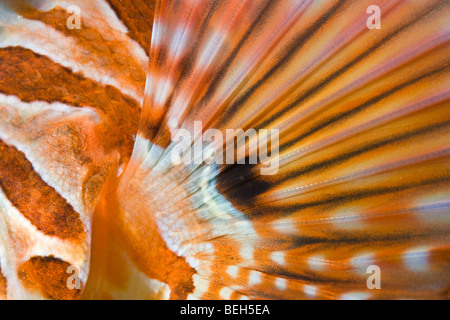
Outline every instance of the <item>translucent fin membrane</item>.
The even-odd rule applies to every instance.
[[[218,298],[229,299],[252,298],[446,298],[450,278],[448,261],[450,241],[448,212],[450,101],[448,1],[402,1],[387,1],[164,1],[157,2],[148,75],[139,133],[131,161],[119,185],[119,201],[126,212],[127,235],[132,237],[134,228],[145,218],[154,221],[168,248],[194,268],[193,287],[185,286],[189,298]],[[279,129],[279,169],[275,175],[261,175],[262,163],[249,164],[248,159],[260,153],[262,148],[251,144],[260,134],[246,142],[246,150],[226,146],[233,138],[226,137],[226,129]],[[176,144],[172,139],[178,129],[186,129],[194,138],[185,150],[197,156],[208,151],[230,150],[237,156],[235,164],[174,163],[171,156]],[[368,290],[366,269],[373,265],[379,266],[382,274],[382,290]],[[382,11],[382,27],[378,31],[367,28],[367,7],[377,5]],[[225,139],[197,146],[207,129],[218,129]],[[150,241],[142,236],[139,241],[150,251]],[[195,121],[202,121],[202,130],[196,130]],[[140,267],[152,269],[152,261]],[[247,160],[247,164],[237,164],[239,160]]]

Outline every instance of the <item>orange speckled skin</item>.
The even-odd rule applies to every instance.
[[[19,279],[23,281],[25,286],[33,290],[39,290],[46,299],[71,300],[79,299],[81,296],[81,289],[69,289],[67,285],[67,270],[70,264],[50,256],[48,257],[33,257],[19,267],[18,273]]]

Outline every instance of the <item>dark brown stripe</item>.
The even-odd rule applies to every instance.
[[[22,152],[0,140],[0,187],[3,191],[11,203],[35,226],[46,235],[58,237],[62,239],[79,239],[84,233],[83,226],[78,213],[74,211],[71,205],[51,187],[46,184],[39,175],[34,170],[32,165]]]
[[[75,289],[72,290],[67,287],[67,280],[74,274],[66,272],[71,265],[67,262],[52,256],[43,257],[41,256],[35,256],[20,266],[18,270],[18,276],[24,285],[25,287],[40,291],[44,297],[48,299],[69,300],[79,299],[81,296],[81,290]]]
[[[307,166],[296,169],[289,173],[290,176],[279,178],[279,181],[287,181],[312,172],[324,169],[328,169],[333,166],[337,165],[360,155],[386,146],[412,138],[420,136],[423,136],[432,132],[444,129],[448,129],[450,125],[450,121],[444,121],[430,125],[393,136],[378,140],[359,146],[335,156]]]
[[[443,121],[396,135],[373,141],[353,148],[342,153],[312,164],[307,166],[303,166],[287,174],[270,176],[270,180],[265,180],[264,176],[255,176],[253,165],[236,165],[230,166],[231,169],[225,171],[220,174],[217,181],[217,187],[221,194],[227,198],[236,208],[251,218],[262,217],[272,215],[284,216],[299,210],[317,206],[335,203],[343,203],[347,201],[393,192],[407,188],[412,188],[415,186],[405,186],[401,188],[393,187],[388,187],[379,189],[359,191],[351,194],[331,197],[329,199],[317,201],[313,203],[295,204],[291,206],[279,206],[268,204],[257,204],[257,197],[270,190],[272,186],[282,182],[297,178],[302,175],[309,174],[318,171],[331,168],[332,166],[340,164],[362,154],[402,141],[412,138],[426,135],[436,131],[448,129],[450,125],[450,121]]]
[[[247,42],[250,37],[260,25],[264,24],[267,19],[270,19],[270,12],[274,9],[276,2],[274,1],[268,1],[266,5],[262,8],[259,14],[246,31],[243,36],[222,65],[218,69],[214,77],[208,87],[207,91],[198,104],[200,107],[214,94],[218,87],[220,83],[223,79],[227,73],[229,68],[246,42]]]
[[[297,178],[303,175],[308,174],[335,166],[360,155],[386,146],[395,143],[404,141],[413,138],[426,135],[436,131],[448,129],[450,125],[450,121],[445,121],[433,124],[405,132],[371,141],[363,145],[355,146],[354,148],[345,150],[341,153],[311,164],[297,168],[284,174],[280,173],[270,177],[270,180],[265,180],[265,177],[259,175],[258,171],[254,171],[254,166],[250,165],[232,165],[220,173],[218,181],[218,187],[221,193],[230,196],[230,198],[243,204],[253,203],[252,199],[270,190],[271,186]],[[258,180],[258,183],[254,183]]]
[[[419,12],[417,16],[414,17],[410,20],[404,23],[380,40],[376,42],[355,58],[336,71],[327,76],[311,88],[305,92],[301,92],[298,98],[293,102],[276,113],[275,114],[258,125],[258,128],[264,128],[270,125],[274,119],[278,119],[285,114],[300,105],[304,101],[326,87],[340,76],[355,66],[364,59],[372,54],[377,50],[404,31],[415,24],[421,19],[433,11],[438,9],[442,6],[442,2],[437,4],[429,8],[425,11]]]
[[[286,216],[298,211],[313,207],[326,206],[331,207],[337,205],[343,205],[350,202],[368,198],[371,198],[388,194],[398,193],[413,189],[423,189],[428,186],[445,185],[450,181],[450,177],[447,172],[440,177],[421,181],[415,184],[410,183],[393,186],[369,188],[351,192],[347,192],[336,195],[325,197],[319,200],[311,202],[289,205],[285,205],[277,207],[280,216]]]
[[[23,102],[41,101],[58,102],[77,107],[91,106],[98,110],[103,119],[98,129],[102,137],[103,146],[107,151],[118,148],[124,158],[129,158],[134,144],[134,135],[137,131],[140,113],[139,107],[136,101],[126,96],[114,87],[102,85],[92,80],[85,78],[79,73],[74,73],[44,56],[39,55],[30,50],[20,47],[10,47],[0,49],[0,92],[9,95],[17,95]]]
[[[147,139],[153,143],[165,149],[171,141],[169,132],[166,122],[162,120],[165,116],[171,103],[173,96],[170,96],[166,103],[166,108],[157,111],[148,109],[147,111],[142,111],[139,132]],[[218,6],[218,2],[214,2],[208,11],[200,29],[199,34],[191,50],[194,50],[188,54],[181,61],[178,68],[179,72],[173,80],[178,84],[172,92],[176,92],[183,83],[184,79],[188,77],[191,71],[199,49],[198,44],[202,40],[209,21],[214,13],[214,9]],[[168,49],[163,46],[158,51],[156,59],[160,65],[165,62],[159,58],[167,58],[163,53]]]
[[[233,205],[251,219],[257,218],[272,217],[282,218],[306,209],[316,208],[318,212],[339,206],[345,205],[351,202],[391,194],[398,193],[400,198],[402,192],[412,192],[416,190],[422,190],[434,187],[444,188],[450,181],[450,177],[447,171],[439,177],[435,177],[412,184],[410,183],[393,185],[382,187],[377,187],[361,189],[348,192],[343,192],[333,195],[326,194],[320,199],[313,201],[298,203],[278,205],[252,205],[239,204],[234,201]]]
[[[448,71],[450,65],[446,64],[448,65],[441,66],[437,69],[429,71],[427,70],[422,74],[393,87],[386,91],[379,94],[368,100],[364,103],[348,111],[344,112],[340,112],[331,117],[322,120],[316,124],[310,129],[297,137],[283,144],[280,149],[284,150],[290,147],[313,134],[331,125],[356,116],[361,112],[369,108],[399,91],[419,82],[439,73]]]
[[[108,2],[118,17],[125,25],[129,31],[128,35],[137,42],[138,42],[145,51],[149,55],[154,14],[155,7],[154,0],[142,1],[144,0],[108,0]]]

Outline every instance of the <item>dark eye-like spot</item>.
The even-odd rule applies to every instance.
[[[269,190],[271,186],[270,182],[260,175],[255,170],[255,165],[247,163],[250,161],[246,158],[246,164],[236,164],[231,166],[219,174],[217,185],[218,191],[239,210],[250,217],[256,217],[265,213],[270,209],[268,207],[259,205],[257,197],[263,194]]]

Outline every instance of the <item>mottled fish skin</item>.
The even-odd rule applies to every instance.
[[[117,176],[118,170],[124,167],[130,158],[139,122],[141,104],[144,93],[146,68],[148,64],[148,38],[151,34],[153,7],[145,2],[122,1],[120,7],[115,1],[74,1],[2,1],[0,9],[0,164],[0,269],[0,297],[11,299],[79,299],[88,279],[92,241],[92,219],[105,183],[111,175]],[[68,10],[73,4],[81,9],[81,29],[69,29],[66,22],[72,14]],[[81,283],[81,289],[69,289],[66,284],[73,272],[67,271],[70,266],[75,267]],[[124,15],[132,15],[135,19],[120,19]],[[145,14],[139,18],[140,9]],[[146,23],[137,22],[138,18]]]
[[[154,0],[83,0],[7,1],[0,5],[0,209],[0,299],[356,299],[448,299],[450,287],[450,138],[450,1],[390,0]],[[172,162],[173,133],[182,128],[194,134],[194,121],[202,121],[204,130],[215,128],[225,134],[226,129],[279,129],[279,171],[273,175],[261,175],[262,164],[180,164]],[[382,11],[381,30],[367,28],[368,6],[377,5]],[[68,6],[77,5],[81,11],[81,29],[67,29]],[[381,290],[367,288],[368,268],[375,265],[381,269]],[[81,289],[70,290],[67,286],[70,265],[80,270]],[[249,159],[257,149],[231,151]],[[218,150],[223,146],[216,142],[208,147]]]

